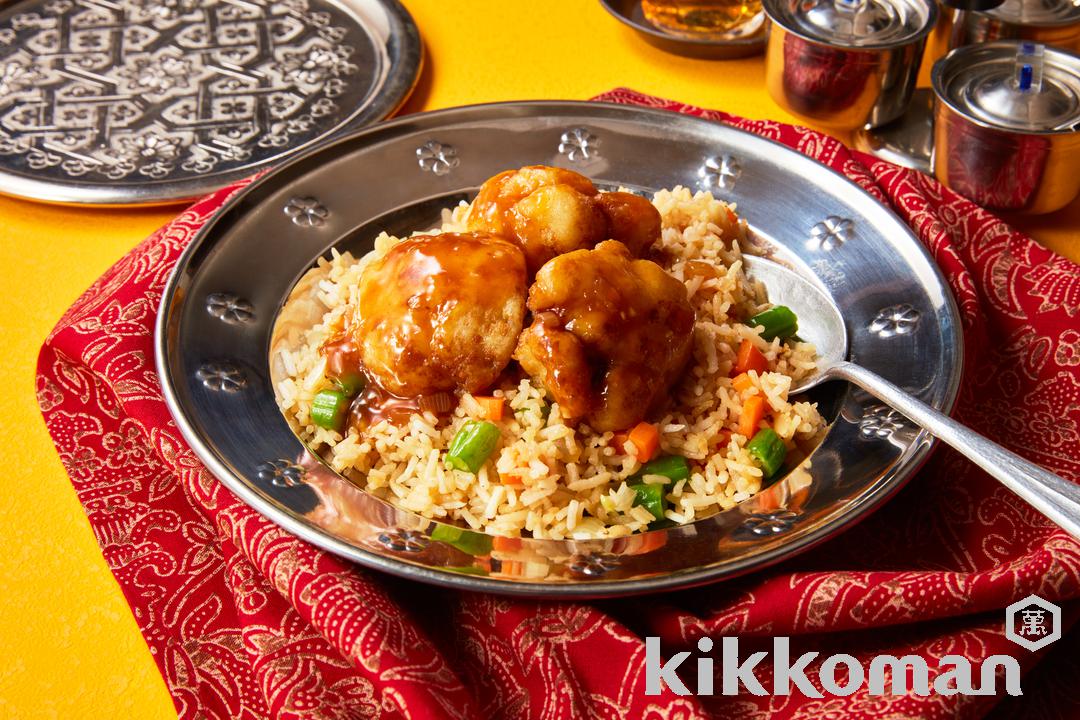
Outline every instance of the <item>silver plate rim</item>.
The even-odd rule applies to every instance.
[[[585,599],[634,596],[701,586],[760,570],[797,556],[862,521],[895,495],[926,462],[938,441],[921,429],[893,470],[874,484],[872,490],[848,514],[821,525],[797,540],[760,553],[731,566],[691,569],[642,579],[605,581],[597,580],[547,584],[485,577],[429,568],[352,545],[281,510],[258,493],[245,479],[231,472],[212,449],[208,447],[186,416],[169,364],[168,328],[184,270],[210,236],[216,224],[257,190],[317,153],[333,153],[335,146],[385,134],[391,140],[395,130],[437,128],[440,120],[468,113],[514,118],[543,116],[547,110],[564,112],[609,110],[618,113],[642,113],[662,119],[665,115],[709,123],[704,119],[655,108],[596,101],[539,100],[473,104],[405,116],[346,135],[295,156],[237,192],[204,223],[179,258],[164,287],[154,333],[155,366],[166,405],[185,441],[212,474],[252,509],[299,538],[357,564],[403,578],[454,589],[485,592],[506,596]],[[964,366],[964,345],[959,311],[949,286],[929,252],[908,228],[913,250],[925,261],[943,295],[956,369]],[[906,229],[906,224],[890,209],[838,171],[775,140],[721,123],[728,129],[774,146],[777,151],[810,161],[866,201],[872,202]],[[962,372],[958,370],[950,376],[938,408],[950,414],[957,402]]]

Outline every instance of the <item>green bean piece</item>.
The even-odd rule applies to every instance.
[[[761,466],[765,477],[772,477],[782,466],[787,453],[787,449],[783,441],[775,431],[770,428],[766,428],[757,432],[746,446],[747,451],[754,456]]]
[[[666,488],[666,484],[649,484],[644,483],[628,486],[635,492],[635,497],[634,506],[642,506],[647,510],[658,520],[664,519],[664,496]]]
[[[437,525],[431,535],[431,539],[448,544],[470,555],[481,556],[490,554],[492,547],[492,538],[484,534],[448,525]]]
[[[334,385],[346,395],[350,397],[354,397],[360,393],[366,386],[366,378],[362,373],[350,372],[339,377],[333,378]]]
[[[760,336],[767,341],[771,341],[775,338],[785,339],[795,335],[798,330],[798,322],[797,317],[791,309],[782,305],[777,305],[750,318],[746,324],[752,327],[760,326],[764,328]]]
[[[658,457],[644,465],[629,479],[633,481],[639,480],[648,475],[657,475],[667,477],[671,483],[690,478],[690,466],[688,461],[685,457],[674,455]]]
[[[484,421],[468,420],[460,429],[451,441],[446,457],[446,464],[455,469],[476,474],[494,451],[500,437],[500,430],[495,424]]]
[[[311,420],[320,427],[333,430],[341,430],[349,404],[349,399],[344,392],[334,389],[320,390],[314,397],[310,413]]]

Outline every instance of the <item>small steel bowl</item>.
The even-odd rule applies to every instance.
[[[1046,48],[1042,83],[1048,93],[1027,115],[1018,113],[1019,105],[1009,98],[1008,72],[1014,65],[1019,43],[1010,40],[956,48],[934,65],[931,75],[935,97],[934,126],[934,173],[942,183],[987,208],[1037,214],[1057,211],[1080,195],[1080,63],[1080,56],[1053,48]]]
[[[773,99],[788,111],[815,124],[839,130],[847,130],[884,125],[902,115],[911,98],[926,38],[937,19],[938,9],[935,2],[924,0],[866,0],[864,13],[855,24],[849,8],[857,3],[840,0],[819,0],[810,3],[797,0],[765,0],[764,7],[772,22],[766,53],[766,84]],[[845,33],[840,25],[851,21],[850,31]]]
[[[1080,6],[1069,0],[1044,0],[1040,3],[1023,2],[1019,0],[1007,0],[1001,6],[988,11],[956,11],[952,16],[951,49],[965,45],[1007,39],[1024,40],[1052,45],[1074,52],[1080,51]]]
[[[600,0],[602,6],[615,18],[638,33],[644,41],[665,52],[698,59],[723,60],[740,58],[760,54],[765,49],[767,20],[756,17],[748,23],[760,23],[759,27],[748,34],[736,37],[719,38],[705,37],[684,37],[668,33],[650,23],[645,17],[640,0]]]

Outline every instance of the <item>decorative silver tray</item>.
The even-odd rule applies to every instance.
[[[27,0],[0,4],[0,192],[51,202],[114,205],[166,203],[191,199],[229,183],[336,134],[381,120],[391,114],[409,94],[419,73],[423,48],[414,22],[396,0]]]
[[[802,551],[864,516],[899,488],[929,453],[930,437],[859,391],[834,383],[815,396],[832,423],[807,472],[794,472],[737,507],[688,525],[615,540],[498,542],[483,534],[457,531],[377,500],[329,469],[298,440],[275,404],[268,353],[280,309],[301,276],[333,246],[364,254],[380,229],[399,234],[437,224],[439,209],[469,197],[484,179],[503,169],[534,163],[568,166],[595,178],[601,187],[626,186],[643,190],[682,185],[708,189],[734,202],[775,259],[815,278],[845,312],[854,359],[940,409],[952,407],[963,361],[958,318],[950,293],[925,250],[897,217],[839,174],[781,145],[716,123],[660,111],[593,103],[536,102],[466,107],[404,118],[349,136],[289,162],[250,186],[205,226],[182,257],[164,293],[155,343],[165,399],[186,439],[211,471],[257,511],[306,540],[369,567],[443,585],[512,594],[598,596],[638,593],[701,583],[762,567]]]

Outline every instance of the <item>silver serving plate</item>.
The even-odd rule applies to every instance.
[[[708,582],[776,563],[836,534],[886,500],[919,466],[931,448],[930,436],[860,392],[836,383],[820,388],[815,396],[831,423],[807,470],[796,470],[742,504],[691,524],[615,540],[493,542],[489,536],[425,519],[374,497],[334,472],[300,442],[276,406],[269,356],[270,343],[290,342],[290,327],[303,327],[311,304],[292,303],[287,317],[278,314],[299,280],[331,247],[365,254],[379,230],[399,234],[437,225],[440,209],[470,197],[486,178],[505,169],[538,162],[572,168],[593,177],[601,187],[627,186],[645,191],[685,184],[736,202],[770,256],[815,279],[844,311],[854,359],[941,410],[951,408],[960,378],[962,351],[957,312],[940,274],[919,242],[894,214],[836,172],[777,143],[717,123],[662,111],[596,103],[538,102],[474,106],[407,117],[351,135],[287,163],[245,189],[204,226],[183,255],[165,290],[157,328],[156,355],[164,395],[183,436],[210,470],[253,508],[305,540],[366,566],[440,585],[518,595],[607,596],[648,592]]]
[[[230,183],[326,139],[385,118],[400,106],[415,85],[423,58],[419,34],[408,12],[395,0],[113,0],[105,3],[76,0],[26,0],[0,3],[0,192],[49,202],[106,205],[161,204],[189,200]]]

